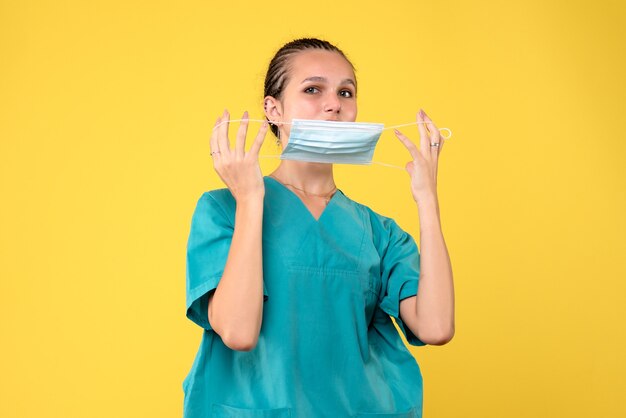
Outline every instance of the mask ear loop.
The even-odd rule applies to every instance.
[[[387,127],[382,130],[387,130],[394,129],[402,127],[411,126],[418,124],[427,124],[431,122],[420,121],[416,122],[398,125]],[[447,131],[449,135],[445,136],[441,136],[444,138],[442,139],[448,139],[452,137],[452,131],[448,128],[438,128],[439,131]]]
[[[224,121],[214,126],[212,130],[214,130],[223,124],[231,122],[240,122],[244,121],[253,122],[259,122],[263,123],[268,121],[267,120],[255,119],[233,119],[228,121]],[[391,126],[383,129],[383,131],[402,127],[413,126],[420,123],[425,124],[430,123],[423,121],[409,123]],[[371,163],[391,168],[399,169],[404,171],[406,169],[399,166],[375,161],[371,161]],[[439,131],[448,131],[448,136],[441,136],[446,140],[452,137],[452,131],[448,128],[438,128]],[[280,159],[280,155],[259,155],[260,158],[270,158],[274,159],[276,158]],[[283,124],[281,125],[293,124],[289,122],[271,122],[272,124],[276,125]]]
[[[394,129],[402,127],[413,126],[417,124],[425,124],[430,123],[425,121],[417,121],[415,122],[397,125],[392,126],[384,128],[383,130],[387,130]],[[372,163],[387,167],[399,169],[405,172],[405,168],[395,165],[374,161]],[[447,140],[452,137],[452,131],[448,128],[438,128],[439,131],[448,131],[447,137],[442,135],[442,138]]]
[[[293,124],[289,122],[268,122],[267,120],[257,119],[232,119],[230,120],[221,122],[213,127],[212,130],[216,129],[220,126],[226,123],[235,122],[240,122],[244,121],[253,122],[258,122],[263,123],[267,122],[276,125],[278,125]],[[259,155],[259,158],[266,158],[279,159],[281,155]],[[280,131],[278,139],[280,140]]]
[[[214,130],[223,124],[231,122],[240,122],[244,121],[253,122],[267,122],[267,120],[255,119],[231,119],[233,120],[225,121],[221,122],[213,127],[212,130]],[[417,124],[426,124],[430,122],[425,122],[419,121],[421,122],[416,122],[404,124],[396,125],[384,128],[383,130],[387,130],[416,125]],[[448,128],[438,128],[439,131],[448,131],[448,136],[441,136],[445,139],[450,139],[452,136],[452,131]],[[271,124],[277,125],[281,125],[293,124],[289,122],[271,122]]]
[[[229,119],[231,120],[221,122],[213,127],[212,130],[216,129],[220,126],[226,123],[235,122],[240,122],[244,121],[253,122],[259,122],[264,123],[262,122],[267,122],[270,124],[278,125],[283,124],[293,124],[289,122],[268,122],[267,120],[255,119]]]

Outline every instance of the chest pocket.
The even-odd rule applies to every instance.
[[[326,208],[327,213],[317,222],[300,219],[281,220],[264,224],[263,243],[265,253],[279,257],[272,257],[275,269],[280,267],[299,276],[308,276],[335,277],[343,283],[343,289],[359,297],[364,305],[368,324],[374,313],[380,289],[380,258],[373,243],[371,224],[365,213],[338,199],[333,205]]]
[[[358,299],[358,310],[364,310],[367,325],[373,316],[377,303],[380,286],[380,258],[373,245],[369,230],[356,223],[353,218],[341,225],[335,224],[331,227],[327,225],[314,225],[296,246],[291,257],[286,258],[286,269],[300,276],[307,276],[314,280],[321,280],[320,284],[333,288],[338,292],[348,292]]]
[[[291,408],[267,409],[262,410],[260,409],[245,409],[219,404],[213,404],[211,410],[211,417],[214,418],[291,418],[293,417]]]

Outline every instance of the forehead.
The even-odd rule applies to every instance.
[[[351,65],[343,56],[336,52],[323,50],[306,50],[296,54],[292,58],[289,66],[290,74],[295,81],[299,82],[308,77],[313,76],[322,76],[330,79],[339,78],[342,80],[349,78],[354,79],[354,72]]]

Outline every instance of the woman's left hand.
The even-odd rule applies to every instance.
[[[421,109],[417,116],[417,122],[420,135],[420,149],[408,138],[396,129],[395,134],[406,147],[414,160],[409,162],[405,166],[411,178],[411,188],[413,196],[416,202],[423,197],[430,195],[436,195],[437,191],[437,180],[438,158],[443,146],[444,139],[440,134],[439,130],[429,117]],[[439,144],[437,147],[430,144]]]

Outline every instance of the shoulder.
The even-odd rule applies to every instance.
[[[234,219],[236,207],[236,202],[232,194],[228,188],[222,188],[203,192],[197,201],[195,213],[196,215],[207,215],[224,217],[230,220],[234,223]]]
[[[366,214],[371,231],[372,242],[383,259],[389,261],[397,260],[402,257],[419,252],[417,245],[413,236],[399,225],[396,220],[389,216],[384,215],[363,204],[353,202]]]
[[[228,188],[221,188],[208,191],[206,191],[201,195],[200,199],[214,201],[215,203],[225,207],[235,207],[235,200],[231,192]]]

